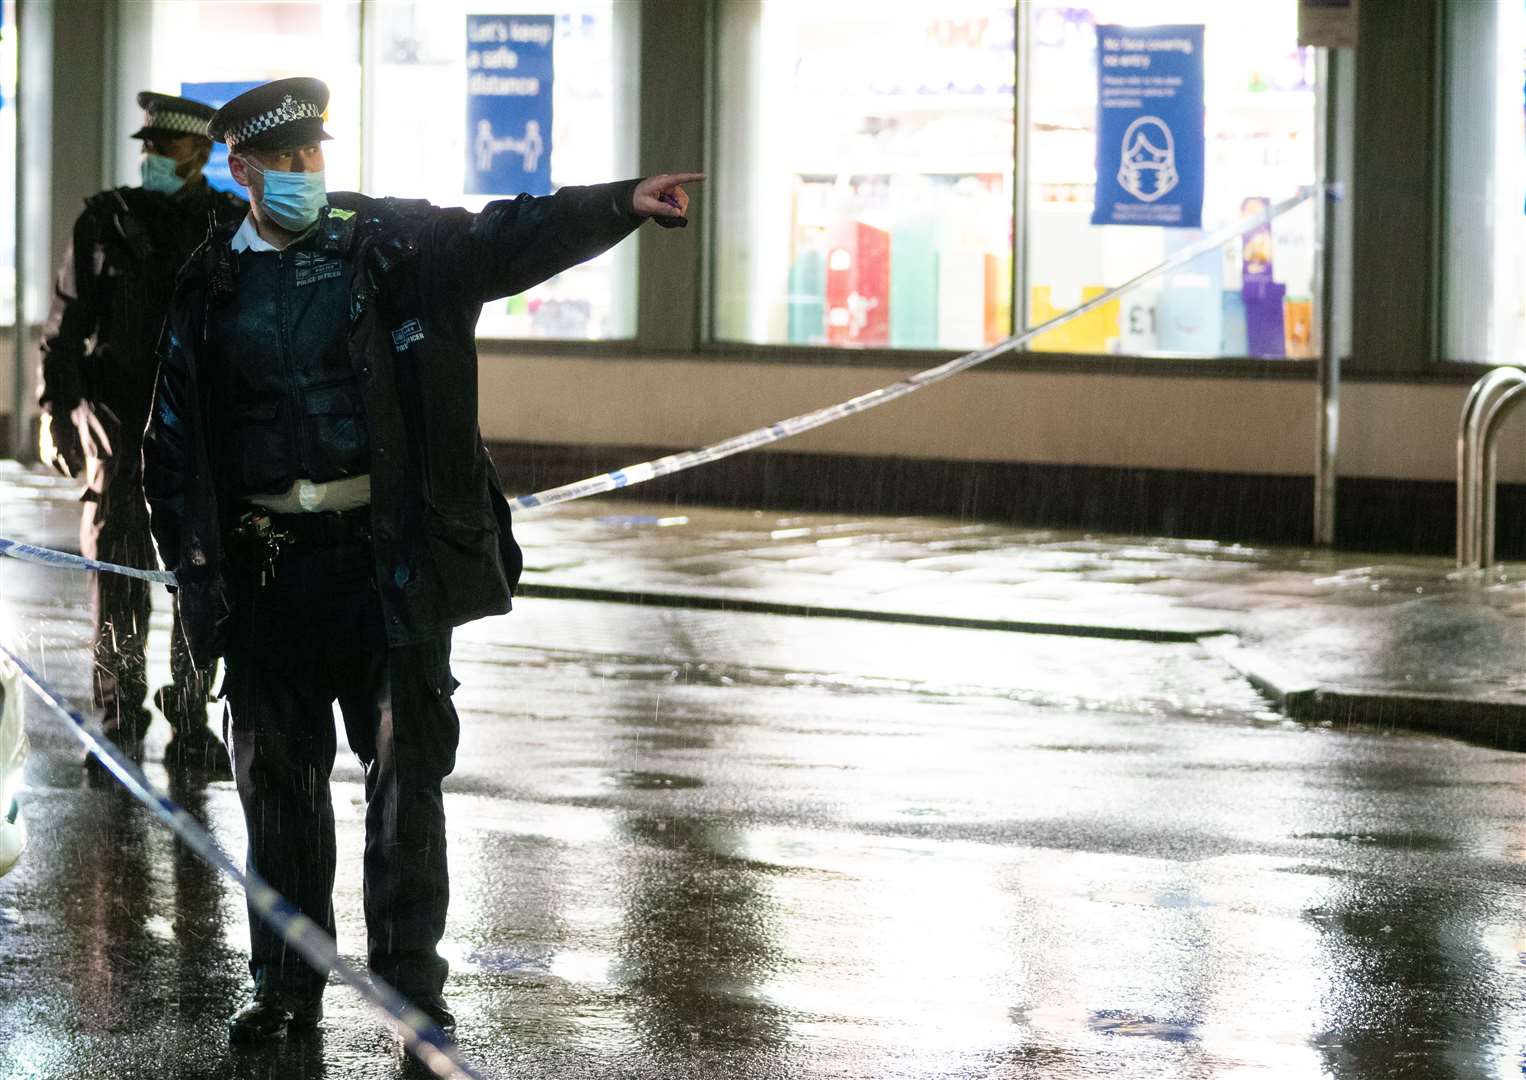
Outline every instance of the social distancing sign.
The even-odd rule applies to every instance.
[[[466,194],[511,195],[523,192],[538,196],[552,194],[551,177],[555,19],[552,15],[470,15],[467,21],[466,88],[467,99],[466,164]]]

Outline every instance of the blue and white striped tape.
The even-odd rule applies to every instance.
[[[774,423],[702,448],[647,461],[532,494],[512,498],[508,501],[514,511],[528,511],[621,489],[775,443],[897,399],[1010,352],[1033,339],[1101,307],[1143,283],[1186,264],[1230,240],[1261,227],[1326,190],[1325,184],[1303,187],[1296,194],[1215,231],[1143,273],[1035,327],[1012,336],[995,345],[968,354],[845,401]],[[175,583],[171,572],[141,570],[93,560],[0,538],[0,554],[61,567],[115,572],[167,584]]]
[[[1248,233],[1316,196],[1322,189],[1321,184],[1300,189],[1297,194],[1215,231],[1147,271],[1031,329],[1018,333],[991,347],[968,354],[838,404],[786,419],[696,450],[688,451],[633,465],[509,501],[514,510],[531,510],[620,489],[774,443],[897,399],[1010,352],[1029,341],[1106,304],[1138,285],[1186,264],[1238,236]]]
[[[69,553],[24,543],[0,537],[0,556],[8,556],[21,560],[66,569],[106,571],[168,585],[174,585],[176,581],[175,575],[169,571],[141,569],[87,558]]]
[[[484,1075],[465,1062],[452,1042],[424,1015],[381,978],[368,979],[339,956],[336,941],[254,873],[239,870],[189,811],[154,786],[139,768],[49,685],[26,661],[2,643],[0,652],[16,666],[24,682],[53,710],[67,720],[85,746],[137,800],[152,811],[201,858],[240,885],[247,894],[252,910],[318,971],[331,971],[372,1005],[405,1042],[412,1054],[441,1080],[480,1080]]]

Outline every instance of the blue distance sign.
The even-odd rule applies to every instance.
[[[556,17],[549,15],[468,15],[467,20],[467,111],[465,192],[469,194],[512,195],[522,192],[542,196],[551,193],[553,49]]]
[[[1092,223],[1183,228],[1200,228],[1205,163],[1203,32],[1201,24],[1140,27],[1098,25],[1097,34],[1098,103],[1097,185]]]
[[[263,84],[266,80],[246,81],[190,82],[181,84],[180,95],[218,110],[234,98],[247,91]],[[213,144],[208,162],[202,173],[212,188],[245,197],[246,191],[232,177],[228,165],[228,150],[225,144],[219,142]]]

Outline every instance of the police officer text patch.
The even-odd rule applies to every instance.
[[[410,319],[394,330],[391,335],[394,346],[397,351],[406,351],[412,343],[424,340],[424,335],[419,319]]]
[[[342,274],[342,264],[340,260],[320,252],[299,251],[295,253],[295,285],[299,287],[338,277]]]

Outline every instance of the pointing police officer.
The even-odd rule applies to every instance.
[[[85,556],[150,570],[156,565],[141,486],[140,441],[148,415],[157,363],[156,347],[178,269],[207,233],[209,221],[240,220],[247,209],[243,199],[211,189],[201,172],[211,148],[207,125],[214,111],[204,103],[146,91],[137,96],[145,120],[133,137],[142,141],[141,186],[116,188],[88,198],[64,253],[49,319],[43,333],[40,386],[42,458],[67,476],[82,476],[86,482],[80,544]],[[94,704],[103,711],[103,728],[113,741],[135,753],[149,723],[145,653],[151,604],[146,581],[103,572],[92,576]],[[206,770],[208,775],[228,774],[228,753],[206,725],[206,678],[190,663],[176,612],[171,641],[171,683],[154,694],[174,733],[166,753],[166,767]]]
[[[338,700],[348,742],[366,770],[365,902],[368,965],[450,1032],[456,1023],[443,994],[448,965],[438,952],[448,900],[442,780],[453,768],[459,733],[449,661],[452,627],[507,609],[522,566],[507,506],[478,430],[476,322],[484,302],[518,293],[610,248],[648,219],[681,226],[695,174],[666,175],[493,202],[480,213],[326,190],[323,148],[327,87],[299,77],[266,84],[231,101],[212,119],[211,136],[228,144],[233,175],[252,195],[248,217],[214,235],[186,268],[172,303],[155,402],[144,446],[145,486],[160,556],[177,574],[187,636],[199,661],[225,656],[226,727],[249,838],[249,866],[331,934],[335,847],[328,779],[337,748],[331,706]],[[325,982],[251,913],[252,1000],[229,1023],[234,1041],[259,1039],[319,1023]]]

